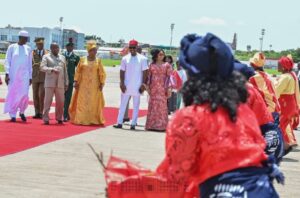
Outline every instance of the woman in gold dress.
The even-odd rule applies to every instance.
[[[105,103],[102,91],[105,83],[106,75],[105,71],[100,59],[96,57],[97,51],[97,46],[95,41],[88,41],[87,46],[88,56],[81,58],[76,70],[74,80],[74,85],[75,91],[72,97],[71,102],[69,109],[70,119],[71,123],[75,124],[84,125],[104,125],[105,121],[103,114],[103,110]]]

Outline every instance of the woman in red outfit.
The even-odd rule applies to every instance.
[[[289,151],[291,151],[293,147],[297,147],[297,142],[293,130],[299,125],[299,121],[300,98],[298,80],[296,74],[292,71],[294,63],[291,57],[282,57],[279,61],[279,69],[282,73],[275,84],[275,88],[277,93],[279,97],[279,102],[281,107],[280,126],[283,132],[283,136],[286,143],[287,149]]]
[[[176,113],[167,128],[166,147],[166,157],[156,171],[171,180],[186,183],[193,183],[200,186],[200,197],[246,197],[251,198],[256,197],[273,198],[278,196],[272,184],[272,180],[275,176],[278,181],[283,182],[283,177],[275,164],[269,160],[264,152],[266,144],[260,130],[255,115],[246,103],[248,95],[245,78],[239,73],[233,71],[234,59],[227,45],[217,37],[209,33],[204,37],[193,35],[187,35],[181,42],[181,50],[180,61],[182,66],[187,70],[189,77],[182,90],[183,98],[186,107]]]
[[[277,163],[280,162],[284,154],[284,145],[283,140],[282,133],[278,125],[275,123],[271,113],[268,110],[264,100],[259,92],[251,83],[247,82],[248,98],[247,103],[256,116],[259,125],[262,133],[266,141],[267,145],[265,151],[269,155],[273,155],[276,159]],[[255,74],[255,70],[251,67],[250,67],[245,64],[235,61],[234,65],[234,69],[244,75],[248,81]]]

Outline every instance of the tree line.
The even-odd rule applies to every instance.
[[[287,56],[285,55],[291,54],[295,63],[299,63],[300,61],[300,48],[296,48],[298,49],[291,49],[280,51],[268,50],[270,51],[263,51],[264,55],[265,53],[266,58],[271,59],[278,59],[282,56]],[[259,52],[258,50],[246,51],[237,50],[236,49],[235,54],[236,59],[243,61],[248,61],[255,53]]]

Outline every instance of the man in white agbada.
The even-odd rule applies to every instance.
[[[130,53],[123,57],[121,64],[120,75],[120,87],[122,92],[121,99],[121,103],[119,111],[117,123],[114,127],[117,128],[122,128],[123,121],[126,108],[130,97],[134,98],[133,99],[133,116],[130,130],[134,130],[137,123],[139,109],[140,101],[140,95],[145,91],[146,87],[145,85],[147,76],[147,72],[148,68],[147,59],[142,55],[137,53],[138,42],[134,40],[129,41],[129,47]]]
[[[26,122],[26,118],[24,114],[25,111],[28,106],[29,94],[29,86],[31,85],[32,73],[32,55],[31,48],[26,44],[29,36],[27,31],[19,31],[19,39],[18,43],[9,46],[6,54],[5,65],[5,73],[6,71],[5,81],[8,86],[8,93],[5,102],[4,113],[9,113],[11,118],[11,122],[16,122],[16,117],[18,111],[20,116],[22,121]]]

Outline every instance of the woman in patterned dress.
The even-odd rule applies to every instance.
[[[149,101],[148,112],[146,124],[146,130],[157,131],[165,131],[168,123],[168,112],[167,101],[169,90],[169,81],[172,69],[170,64],[165,62],[165,54],[163,50],[156,49],[151,52],[152,54],[152,58],[153,62],[151,64],[149,68],[148,81]]]

